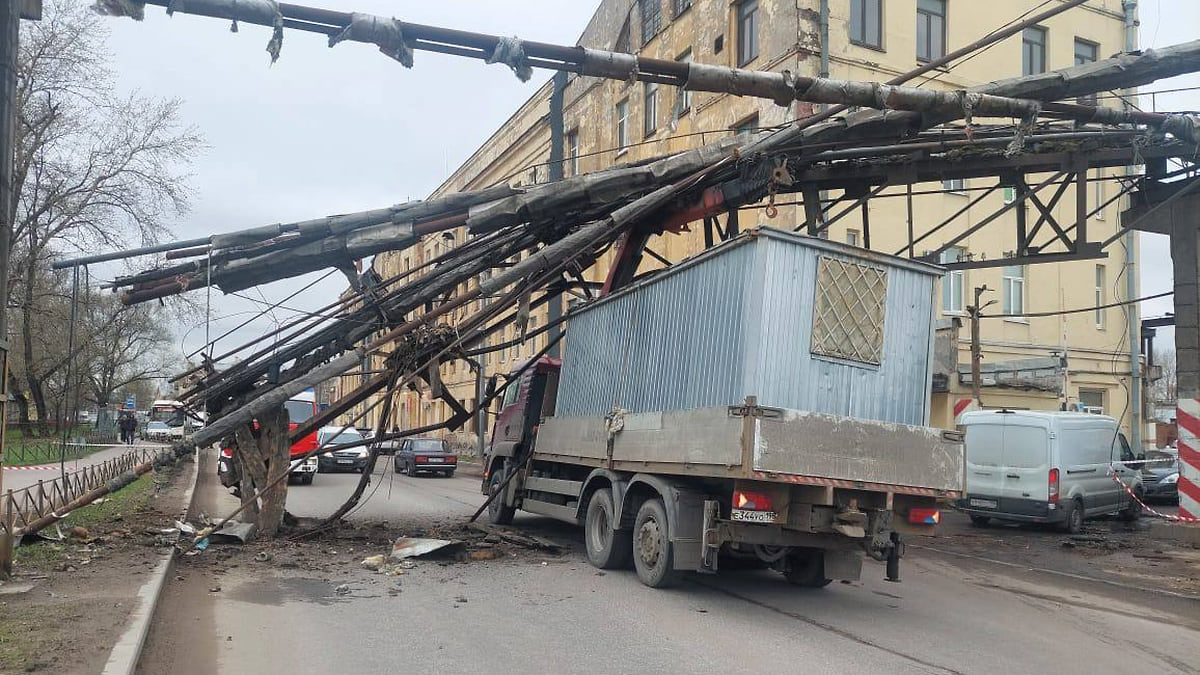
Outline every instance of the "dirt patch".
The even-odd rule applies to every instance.
[[[137,601],[136,594],[166,550],[158,546],[165,542],[153,533],[169,526],[182,510],[188,470],[174,470],[148,475],[99,504],[86,507],[69,517],[52,533],[63,532],[63,541],[26,545],[17,549],[14,579],[6,586],[25,590],[5,595],[0,585],[0,673],[34,672],[91,673],[100,672]]]
[[[1080,535],[1067,535],[1042,526],[994,524],[987,527],[973,527],[962,514],[947,513],[938,536],[921,538],[917,542],[941,550],[1134,585],[1150,589],[1200,597],[1200,551],[1195,546],[1162,536],[1163,523],[1146,518],[1134,523],[1111,520],[1088,521]]]

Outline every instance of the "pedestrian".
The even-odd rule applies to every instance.
[[[126,442],[127,434],[126,425],[127,413],[120,413],[117,420],[117,427],[119,432],[120,442],[125,445]]]
[[[128,444],[131,445],[135,442],[137,426],[138,426],[138,421],[136,416],[131,414],[129,417],[129,421]]]

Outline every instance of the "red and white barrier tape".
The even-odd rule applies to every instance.
[[[1161,513],[1150,507],[1140,498],[1136,494],[1118,475],[1110,469],[1109,474],[1118,485],[1137,503],[1141,506],[1144,512],[1148,512],[1154,516],[1174,522],[1189,523],[1200,523],[1200,518],[1188,516],[1172,515]]]

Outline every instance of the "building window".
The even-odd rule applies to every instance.
[[[1098,329],[1104,329],[1107,310],[1101,307],[1106,304],[1106,270],[1104,265],[1099,264],[1095,266],[1095,288],[1094,292],[1095,312],[1095,324]]]
[[[875,48],[882,49],[882,0],[851,0],[849,35],[852,43]]]
[[[658,83],[646,82],[644,85],[644,98],[643,102],[644,116],[644,135],[648,137],[652,135],[657,129],[658,111]]]
[[[745,66],[759,56],[758,29],[758,0],[744,0],[736,7],[737,15],[737,35],[738,41],[737,50],[739,67]]]
[[[758,116],[755,114],[736,124],[733,128],[735,136],[743,140],[747,140],[758,128]]]
[[[692,0],[673,0],[673,13],[676,18],[689,9],[692,5]]]
[[[616,104],[617,139],[618,155],[624,152],[629,148],[628,109],[628,100],[624,100]]]
[[[1100,390],[1079,389],[1079,402],[1084,411],[1103,415],[1104,409],[1105,390]]]
[[[964,300],[965,296],[965,276],[963,270],[949,270],[943,278],[942,283],[942,308],[944,313],[963,313],[965,306]],[[965,249],[955,246],[949,248],[941,253],[940,262],[944,264],[964,261],[965,255]]]
[[[1046,46],[1047,32],[1045,28],[1035,27],[1024,28],[1022,35],[1022,75],[1034,75],[1046,72]]]
[[[946,33],[946,0],[918,0],[917,9],[917,59],[923,61],[931,61],[945,55]]]
[[[683,87],[678,88],[678,95],[676,100],[675,117],[679,118],[690,110],[692,105],[691,92]],[[692,63],[692,51],[688,49],[675,59],[677,63],[686,64]]]
[[[640,3],[642,26],[642,44],[644,45],[657,35],[661,28],[661,4],[662,0],[641,0]]]
[[[578,128],[567,133],[565,140],[566,148],[566,170],[568,175],[575,176],[579,174],[579,139]]]
[[[1024,296],[1026,267],[1018,265],[1005,267],[1003,271],[1003,310],[1006,315],[1021,316],[1025,311]]]
[[[956,179],[942,180],[943,190],[954,193],[964,193],[966,189],[966,184],[965,179],[960,178]]]
[[[855,247],[859,246],[859,231],[850,229],[846,231],[845,243]]]
[[[1098,44],[1076,37],[1074,41],[1074,65],[1079,66],[1097,61],[1098,55]],[[1097,94],[1093,93],[1078,97],[1076,102],[1082,105],[1089,105],[1094,106],[1097,102]]]

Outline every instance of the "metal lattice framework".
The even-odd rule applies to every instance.
[[[887,271],[870,266],[829,257],[821,257],[817,273],[811,353],[847,359],[878,365],[882,356],[884,321],[888,281]]]

